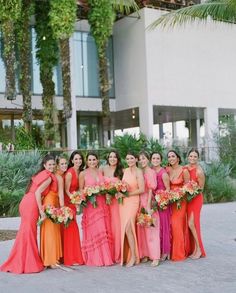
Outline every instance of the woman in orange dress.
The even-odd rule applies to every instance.
[[[173,203],[172,206],[171,224],[172,232],[172,243],[171,256],[171,260],[175,261],[179,261],[184,260],[187,256],[187,243],[188,237],[187,214],[187,203],[184,198],[181,202],[181,208],[178,210],[177,203]],[[177,152],[171,149],[167,154],[169,166],[167,169],[170,179],[170,190],[176,190],[181,187],[190,180],[190,176],[188,170],[181,165],[181,158]]]
[[[62,256],[61,228],[59,224],[55,224],[49,219],[45,219],[41,225],[40,234],[40,253],[44,266],[52,268],[62,268],[58,265]],[[47,206],[48,205],[52,206],[56,208],[63,207],[64,205],[64,185],[62,175],[67,169],[67,160],[61,156],[56,159],[56,173],[52,183],[51,184],[49,193],[44,197],[43,201],[43,205]]]
[[[139,197],[144,191],[144,179],[142,171],[137,167],[137,163],[138,159],[136,155],[132,152],[128,152],[126,156],[126,160],[128,167],[124,171],[123,180],[128,184],[129,188],[128,197],[123,198],[123,204],[120,205],[121,236],[121,266],[126,262],[126,267],[131,267],[134,265],[139,263],[139,255],[137,239],[136,234],[136,217],[139,207]]]
[[[82,248],[84,260],[85,264],[89,266],[109,266],[113,264],[112,251],[112,240],[110,224],[110,217],[109,208],[106,204],[106,200],[104,195],[98,194],[96,197],[97,207],[93,207],[92,202],[87,202],[87,206],[83,208],[82,225],[83,233]],[[80,190],[83,191],[87,187],[93,187],[102,185],[104,183],[104,179],[101,170],[99,170],[98,165],[99,162],[97,154],[93,152],[89,152],[86,157],[86,161],[87,167],[84,171],[80,173],[79,179],[80,185]]]
[[[73,212],[74,218],[68,227],[63,227],[63,237],[62,235],[63,243],[63,254],[64,264],[69,266],[74,265],[81,265],[84,263],[82,255],[79,230],[76,218],[76,206],[70,202],[70,197],[74,192],[79,190],[79,176],[80,172],[84,169],[84,159],[82,154],[77,150],[76,150],[70,155],[68,169],[65,176],[65,192],[64,197],[65,205],[71,208]]]
[[[29,273],[34,273],[42,271],[44,268],[41,258],[40,259],[37,243],[37,221],[40,214],[42,219],[45,218],[45,214],[42,208],[42,198],[49,192],[51,183],[53,182],[54,175],[52,174],[55,164],[54,157],[50,155],[46,155],[43,159],[41,165],[40,170],[32,177],[25,194],[19,206],[19,210],[21,218],[21,223],[15,242],[8,259],[0,268],[0,271],[16,273],[16,274]]]
[[[113,243],[113,254],[112,252],[113,258],[115,263],[119,263],[120,261],[121,243],[120,238],[120,221],[119,206],[118,202],[116,198],[111,198],[108,194],[107,199],[109,203],[110,213],[111,231]],[[123,167],[121,163],[121,159],[118,153],[118,152],[113,150],[108,154],[107,161],[108,164],[102,168],[102,170],[104,177],[104,181],[108,183],[111,182],[113,183],[118,181],[122,179],[123,175]]]
[[[206,255],[202,241],[201,235],[200,220],[200,214],[203,203],[203,193],[199,194],[189,202],[187,207],[188,223],[189,228],[190,232],[190,249],[189,251],[190,255],[189,257],[193,259],[198,259],[201,257],[205,257]],[[190,174],[190,179],[198,183],[199,187],[202,189],[204,188],[205,180],[205,176],[202,168],[198,165],[199,153],[197,149],[191,149],[188,154],[188,163],[187,168]]]
[[[149,213],[155,220],[154,227],[148,227],[137,225],[137,235],[138,239],[139,255],[141,259],[141,262],[147,262],[149,258],[152,261],[151,266],[158,266],[160,258],[160,220],[158,211],[152,213],[152,205],[153,195],[156,188],[157,187],[156,172],[149,167],[150,158],[149,154],[143,151],[139,155],[139,163],[143,171],[145,186],[145,191],[140,196],[140,204],[139,211],[143,208]]]

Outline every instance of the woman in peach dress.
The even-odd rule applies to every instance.
[[[113,264],[112,251],[112,240],[110,224],[110,217],[109,208],[106,204],[106,200],[104,195],[97,195],[96,197],[97,207],[93,207],[92,202],[87,202],[87,206],[83,208],[82,225],[83,234],[82,245],[82,251],[85,264],[89,266],[108,266]],[[87,168],[79,174],[79,182],[80,190],[83,191],[87,187],[91,187],[98,186],[104,183],[104,179],[101,170],[99,170],[98,165],[99,161],[96,153],[89,152],[86,159]]]
[[[190,238],[190,247],[189,251],[190,255],[189,257],[193,259],[198,259],[201,257],[205,257],[206,255],[202,241],[201,235],[200,220],[200,214],[203,203],[203,195],[204,194],[200,193],[188,203],[187,210],[188,220],[188,224],[190,232],[189,234]],[[199,166],[198,161],[199,157],[199,153],[197,149],[191,149],[188,154],[188,163],[187,168],[190,174],[190,179],[198,183],[199,187],[202,189],[204,188],[205,180],[205,176],[203,171],[201,167]]]
[[[80,236],[79,230],[76,218],[76,206],[70,202],[70,197],[74,192],[79,190],[79,175],[84,168],[84,159],[82,154],[77,149],[71,153],[69,160],[68,169],[65,175],[65,191],[64,196],[65,206],[70,207],[73,212],[74,218],[71,222],[68,227],[62,226],[63,234],[62,239],[63,237],[63,255],[64,265],[70,266],[75,265],[81,265],[84,263],[82,255]]]
[[[117,199],[108,195],[107,196],[107,200],[109,204],[110,212],[111,231],[112,235],[113,245],[113,254],[112,252],[113,258],[115,263],[120,263],[121,242],[120,239],[120,222],[119,205]],[[102,170],[104,177],[104,181],[108,183],[111,182],[113,183],[118,181],[122,179],[123,175],[123,167],[121,163],[121,159],[117,151],[112,151],[108,154],[107,161],[107,165],[102,168]]]
[[[150,258],[152,261],[151,266],[156,266],[159,264],[160,254],[160,223],[159,214],[157,210],[156,212],[152,213],[152,218],[156,219],[155,220],[154,227],[146,227],[137,225],[137,235],[138,239],[139,255],[141,259],[141,262],[147,262]],[[144,178],[145,184],[145,191],[140,196],[140,205],[139,209],[144,208],[150,214],[152,211],[152,203],[154,191],[157,187],[156,172],[149,167],[149,163],[150,159],[149,154],[143,151],[139,155],[139,163],[143,171]]]
[[[180,261],[186,259],[187,255],[188,228],[187,223],[187,203],[185,198],[181,202],[181,207],[179,210],[177,207],[177,203],[172,203],[171,227],[172,227],[172,243],[171,260],[176,261]],[[190,176],[188,170],[181,165],[181,158],[177,152],[173,150],[170,150],[167,155],[168,159],[169,167],[167,167],[167,171],[169,175],[170,179],[170,189],[175,190],[182,187],[186,183],[190,180]]]
[[[42,161],[40,169],[32,178],[26,190],[26,192],[19,206],[19,210],[21,218],[21,223],[15,242],[8,259],[0,268],[0,271],[6,272],[10,272],[18,274],[29,273],[34,273],[42,271],[44,268],[41,258],[40,259],[37,243],[37,223],[39,214],[43,220],[45,218],[45,214],[42,208],[42,199],[48,192],[54,176],[53,173],[55,164],[54,157],[50,155],[46,155]]]
[[[45,219],[41,225],[40,230],[40,255],[42,260],[45,267],[56,268],[60,268],[59,263],[62,256],[62,251],[61,234],[60,225],[52,222],[50,219]],[[57,208],[64,205],[64,186],[61,178],[57,178],[57,175],[52,177],[52,182],[50,186],[50,190],[44,198],[42,202],[43,206],[51,206]]]
[[[128,167],[124,171],[123,180],[127,183],[129,187],[129,191],[128,196],[123,199],[123,204],[120,205],[121,235],[121,266],[126,262],[126,267],[130,267],[134,265],[139,263],[139,255],[137,239],[136,234],[136,217],[139,207],[139,197],[144,191],[144,180],[142,171],[136,165],[138,160],[137,156],[133,152],[129,152],[126,156],[126,160]]]

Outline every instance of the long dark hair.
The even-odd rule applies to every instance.
[[[182,160],[179,154],[174,150],[169,150],[167,154],[167,158],[170,152],[172,152],[176,155],[179,160],[179,164],[183,163],[182,162]]]
[[[126,156],[129,155],[133,156],[134,157],[138,160],[138,154],[135,152],[131,150],[129,150],[126,155]],[[138,167],[138,162],[136,162],[136,166]]]
[[[85,164],[84,157],[80,151],[76,150],[72,152],[70,156],[68,164],[68,168],[70,168],[74,166],[74,163],[72,162],[75,156],[76,155],[80,155],[81,159],[82,159],[82,163],[80,167],[79,166],[79,171],[83,171]]]
[[[89,151],[86,156],[86,168],[88,168],[87,163],[88,158],[89,156],[93,156],[96,157],[96,158],[99,162],[98,154],[97,153],[93,151]]]
[[[55,157],[53,156],[54,155],[48,154],[44,156],[41,162],[39,170],[32,176],[26,188],[26,192],[25,190],[26,194],[29,190],[32,184],[32,178],[36,176],[39,173],[44,170],[45,170],[44,164],[45,165],[48,161],[53,160],[55,160]]]
[[[107,156],[107,162],[109,166],[109,157],[111,153],[114,153],[115,154],[117,159],[117,163],[116,168],[114,172],[114,177],[116,177],[120,179],[122,179],[123,175],[123,166],[121,160],[121,158],[119,154],[116,150],[112,150],[112,152],[111,150]]]

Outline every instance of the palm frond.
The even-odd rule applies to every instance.
[[[191,6],[180,9],[163,15],[150,25],[147,29],[154,29],[158,26],[167,27],[173,27],[177,25],[181,25],[192,22],[197,20],[202,21],[206,21],[209,16],[215,21],[222,21],[226,22],[235,23],[236,21],[236,0],[212,0],[208,2],[201,4]]]
[[[135,1],[136,0],[112,0],[112,2],[114,9],[122,13],[129,14],[129,13],[134,11],[136,12],[140,9]]]

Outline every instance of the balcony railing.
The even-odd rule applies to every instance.
[[[201,3],[200,2],[200,0],[139,0],[137,2],[140,8],[144,7],[155,8],[157,9],[170,11],[171,10],[176,10],[184,7],[193,5]]]

